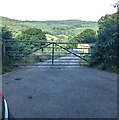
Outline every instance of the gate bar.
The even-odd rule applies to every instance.
[[[74,53],[73,53],[65,48],[61,46],[56,43],[55,42],[56,45],[65,50],[72,54],[73,54],[78,57],[86,61],[86,62],[90,62],[84,58],[83,58],[80,56]]]

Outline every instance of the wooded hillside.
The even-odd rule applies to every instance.
[[[21,33],[21,32],[31,28],[38,28],[43,29],[41,30],[49,35],[56,36],[54,37],[64,36],[64,35],[68,37],[70,36],[74,36],[80,33],[84,30],[87,29],[91,29],[96,30],[98,29],[98,25],[97,22],[88,21],[74,20],[70,20],[54,21],[23,21],[11,19],[6,17],[1,17],[0,15],[0,19],[3,21],[0,23],[0,27],[4,27],[7,26],[8,30],[12,32],[13,36],[14,37],[15,37]]]

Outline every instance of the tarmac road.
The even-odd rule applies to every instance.
[[[116,118],[117,116],[117,75],[113,73],[106,72],[90,68],[85,67],[73,68],[66,68],[50,67],[44,68],[36,66],[32,66],[30,67],[23,67],[19,69],[4,75],[3,76],[3,91],[6,99],[7,99],[10,111],[16,119],[17,118]]]
[[[68,57],[65,56],[63,57],[59,57],[61,58],[54,59],[53,64],[55,66],[61,66],[59,67],[63,66],[61,67],[65,66],[66,68],[66,66],[77,67],[78,66],[79,68],[80,62],[80,58],[75,56],[66,56]],[[46,62],[42,62],[34,64],[33,67],[34,65],[37,66],[35,65],[40,66],[47,66],[52,65],[52,59],[48,60]]]

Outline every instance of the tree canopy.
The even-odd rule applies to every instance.
[[[10,51],[14,51],[20,48],[17,47],[17,43],[15,41],[14,43],[10,42],[6,42],[6,40],[12,41],[10,40],[14,39],[12,38],[12,34],[8,29],[7,27],[3,27],[1,28],[2,36],[2,62],[3,66],[12,64],[14,62],[15,58],[15,54],[12,52]]]
[[[23,45],[21,46],[24,46],[25,50],[31,52],[33,52],[39,49],[41,45],[45,44],[41,42],[45,42],[46,41],[46,37],[44,32],[40,29],[35,28],[31,28],[29,29],[24,31],[23,30],[21,34],[16,37],[16,39],[22,40],[26,40],[26,42],[21,44]],[[32,40],[32,42],[27,42],[27,40]],[[39,41],[39,43],[37,42],[35,41]]]
[[[72,41],[76,41],[80,43],[92,43],[96,41],[96,31],[95,31],[91,29],[85,29],[85,30],[73,38],[74,40]]]
[[[98,41],[95,47],[92,57],[92,63],[93,65],[97,65],[103,68],[104,69],[110,69],[114,70],[117,69],[117,68],[119,64],[119,57],[118,59],[119,53],[119,17],[118,13],[114,13],[116,14],[109,15],[105,15],[105,16],[100,18],[98,22],[99,26],[98,37]]]
[[[23,40],[45,40],[46,39],[45,35],[42,31],[41,29],[34,28],[30,28],[30,29],[23,31],[22,31],[21,35],[17,36],[18,39]]]
[[[8,29],[7,27],[2,27],[1,31],[2,33],[1,32],[2,36],[2,39],[11,39],[12,38],[12,34]]]

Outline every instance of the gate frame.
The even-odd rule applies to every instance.
[[[54,65],[54,53],[55,51],[54,51],[54,47],[55,45],[59,47],[62,49],[70,53],[70,54],[73,54],[74,56],[78,57],[89,63],[89,61],[86,59],[82,57],[80,55],[77,55],[77,54],[73,53],[69,50],[68,49],[60,45],[60,44],[80,44],[79,42],[53,42],[51,41],[51,42],[43,42],[39,40],[5,40],[3,44],[4,51],[3,52],[7,51],[5,49],[6,42],[23,42],[23,43],[26,43],[27,42],[28,43],[28,42],[44,43],[45,45],[43,45],[39,47],[39,51],[41,49],[43,50],[43,48],[46,48],[47,46],[52,45],[52,65]],[[83,43],[83,44],[86,44],[86,43]],[[4,53],[4,54],[6,54]],[[82,43],[81,43],[82,44]]]

